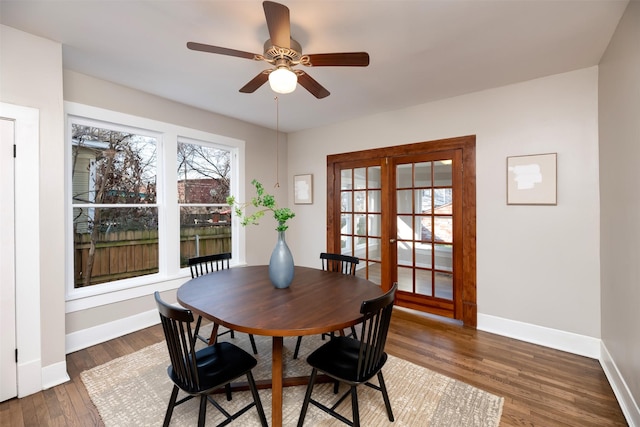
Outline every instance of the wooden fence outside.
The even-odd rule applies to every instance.
[[[157,273],[158,269],[158,230],[141,230],[104,233],[100,233],[97,241],[90,285]],[[186,267],[188,258],[196,256],[196,236],[198,236],[200,255],[231,252],[231,229],[229,225],[216,226],[206,225],[182,226],[180,238],[180,267]],[[84,286],[84,280],[83,273],[86,269],[91,241],[91,233],[76,233],[74,237],[74,284],[76,288]]]

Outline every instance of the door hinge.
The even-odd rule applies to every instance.
[[[15,352],[15,363],[18,363],[18,350],[16,347]]]
[[[16,158],[17,147],[15,143],[13,146],[13,157]]]

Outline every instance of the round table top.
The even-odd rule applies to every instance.
[[[237,331],[258,335],[279,336],[292,336],[309,335],[340,330],[359,323],[361,319],[360,308],[362,301],[378,297],[384,293],[378,285],[359,277],[304,267],[295,267],[294,279],[289,288],[277,289],[270,283],[267,265],[239,267],[218,271],[189,280],[178,289],[177,298],[181,305],[214,322]]]

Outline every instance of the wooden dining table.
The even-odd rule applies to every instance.
[[[272,337],[272,376],[270,384],[272,391],[272,427],[282,427],[283,386],[300,384],[299,380],[288,382],[283,376],[283,337],[320,334],[343,330],[359,323],[362,318],[360,308],[362,301],[380,296],[384,293],[379,286],[363,278],[306,267],[295,267],[294,278],[289,288],[277,289],[270,283],[267,265],[234,268],[218,271],[189,280],[177,290],[177,299],[180,304],[214,323],[215,327],[221,325],[239,332]]]

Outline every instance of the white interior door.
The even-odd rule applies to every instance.
[[[17,365],[15,357],[16,345],[15,290],[15,273],[14,186],[14,159],[13,152],[15,129],[15,120],[0,118],[0,256],[0,393],[0,401],[4,401],[17,396]]]

